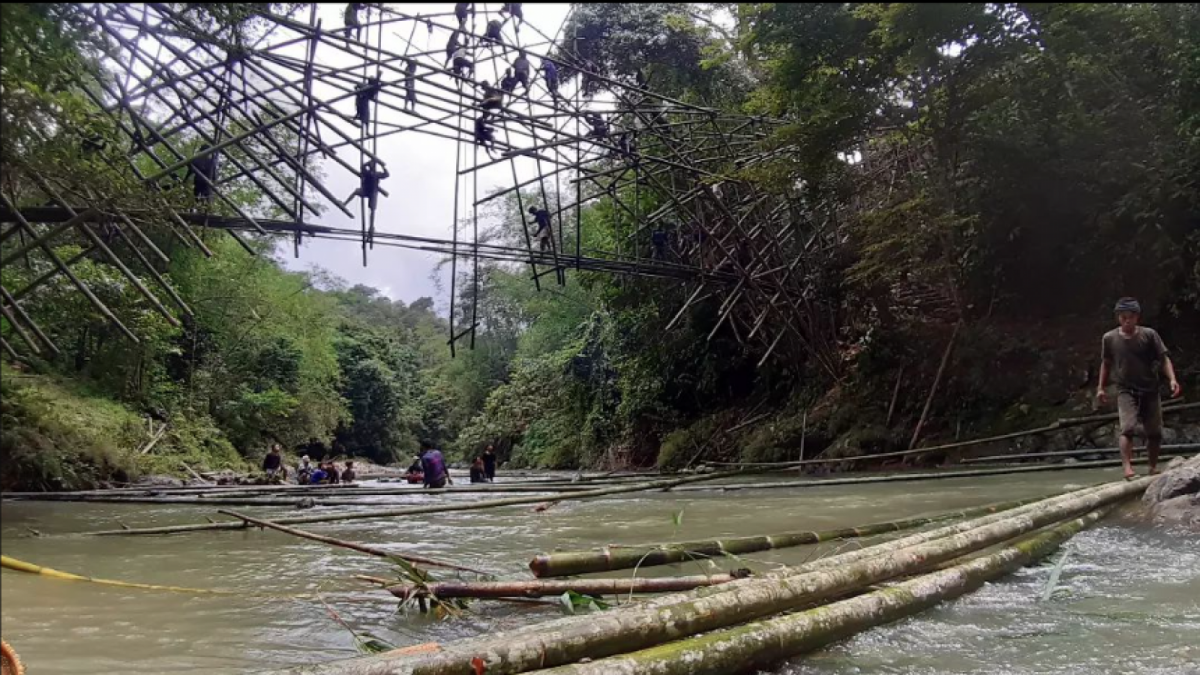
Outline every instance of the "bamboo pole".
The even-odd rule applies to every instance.
[[[461,504],[448,504],[375,511],[342,513],[278,519],[277,523],[286,525],[351,520],[386,518],[456,511],[468,511],[545,502],[545,496],[532,496],[492,500]],[[719,472],[703,475],[563,494],[557,497],[559,501],[588,499],[648,490],[667,489],[687,484],[763,472],[757,469],[728,472]],[[213,530],[244,529],[245,522],[212,522],[199,524],[99,531],[83,533],[96,536],[165,534]]]
[[[782,549],[834,540],[867,537],[962,518],[966,518],[1008,510],[1050,498],[1046,496],[1000,503],[922,518],[913,518],[819,531],[796,531],[767,535],[673,543],[650,546],[610,546],[590,551],[558,552],[536,556],[528,565],[536,578],[555,577],[663,565],[703,558],[742,555],[761,551]]]
[[[932,402],[937,392],[961,328],[963,323],[960,319],[956,324],[944,352],[932,386],[919,419],[913,433],[909,446],[910,451],[916,446],[930,410]]]
[[[786,462],[754,463],[746,462],[724,463],[710,462],[717,465],[750,466],[759,467],[772,466],[781,468],[798,466],[873,460],[908,456],[916,454],[947,450],[1013,439],[1026,436],[1044,434],[1090,423],[1116,421],[1118,417],[1117,413],[1071,418],[1061,418],[1046,426],[1016,432],[940,445],[851,457],[813,459],[802,462]],[[1163,415],[1200,409],[1200,401],[1175,405],[1165,402],[1162,409]]]
[[[221,509],[218,513],[236,518],[259,527],[273,529],[290,535],[356,551],[383,558],[398,558],[411,562],[436,567],[465,571],[485,576],[490,574],[480,570],[456,564],[416,555],[389,551],[367,545],[317,534],[284,526],[272,521],[264,520],[245,515],[234,511]]]
[[[547,497],[543,496],[513,497],[496,500],[458,504],[439,504],[435,506],[377,510],[373,512],[360,512],[305,516],[276,520],[280,525],[298,525],[310,522],[331,522],[343,520],[360,520],[378,518],[398,518],[405,515],[422,515],[430,513],[444,513],[456,510],[476,510],[545,502]],[[734,476],[741,476],[746,472],[734,471],[722,473],[711,473],[706,476],[694,476],[648,483],[641,483],[597,490],[589,490],[558,496],[559,500],[584,500],[588,498],[621,495],[631,492],[671,488],[675,486]],[[130,530],[106,530],[95,532],[83,532],[94,536],[113,536],[117,534],[169,534],[181,532],[196,532],[208,530],[240,530],[245,527],[245,522],[201,522],[195,525],[178,525],[159,527],[130,528]]]
[[[462,598],[483,598],[492,599],[516,597],[532,598],[561,595],[571,591],[588,595],[609,595],[676,592],[726,583],[747,576],[743,574],[719,574],[656,578],[548,580],[531,580],[484,582],[436,582],[424,586],[406,585],[389,586],[387,590],[399,598],[404,599],[411,597]]]
[[[1094,454],[1112,454],[1121,452],[1119,447],[1108,447],[1104,448],[1082,448],[1071,450],[1042,452],[1019,454],[992,455],[988,456],[962,459],[961,463],[965,464],[974,463],[984,463],[998,461],[1006,461],[1055,457],[1067,457]],[[1188,452],[1200,450],[1200,443],[1187,443],[1183,444],[1170,444],[1161,446],[1161,452]],[[1139,446],[1133,450],[1138,452],[1146,450],[1146,446]]]
[[[1096,460],[1084,462],[1025,465],[1008,465],[991,468],[943,471],[922,473],[909,473],[905,472],[876,476],[867,476],[760,483],[751,482],[725,485],[695,486],[677,488],[672,490],[676,492],[707,491],[715,490],[728,491],[762,489],[783,489],[894,482],[902,482],[1030,473],[1113,467],[1121,464],[1120,460]],[[1165,460],[1183,455],[1165,454],[1159,458]],[[1133,463],[1141,464],[1146,462],[1146,458],[1136,458]]]
[[[884,589],[795,614],[786,615],[611,658],[537,671],[539,675],[714,675],[768,668],[784,659],[813,650],[869,628],[892,622],[982,587],[986,583],[1049,555],[1071,537],[1105,517],[1112,509],[1104,508],[1061,523],[1051,529],[1022,538],[991,554],[955,565],[947,569],[918,577]]]
[[[955,526],[957,533],[905,547],[894,541],[853,562],[839,562],[820,569],[782,570],[769,576],[751,578],[579,619],[564,619],[521,630],[495,634],[480,640],[466,640],[446,645],[440,653],[422,658],[388,658],[350,661],[319,669],[321,673],[352,675],[375,673],[438,675],[469,672],[472,660],[481,661],[488,675],[508,675],[631,651],[797,609],[884,581],[928,569],[936,565],[1140,494],[1150,482],[1150,477],[1085,490]]]

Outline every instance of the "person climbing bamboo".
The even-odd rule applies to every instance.
[[[415,76],[417,68],[417,62],[413,59],[406,59],[405,77],[404,84],[405,93],[404,110],[415,109],[417,101],[415,89]]]
[[[503,92],[488,81],[484,80],[479,83],[482,95],[482,99],[480,107],[483,109],[485,118],[490,115],[495,115],[497,111],[501,108],[503,101]]]
[[[518,82],[523,85],[525,93],[527,96],[530,88],[531,66],[526,54],[522,49],[519,53],[512,65],[515,76]]]
[[[355,118],[364,129],[370,125],[370,104],[377,100],[378,95],[382,88],[380,80],[376,77],[370,77],[363,83],[357,86],[355,90],[355,99],[356,113]]]
[[[346,37],[349,38],[352,32],[354,35],[354,39],[360,41],[362,28],[361,22],[359,14],[362,8],[362,3],[348,3],[344,12],[344,21]]]
[[[474,65],[471,52],[465,46],[461,46],[453,53],[452,60],[452,71],[455,76],[464,79],[469,75],[474,76]]]
[[[654,230],[651,235],[652,253],[652,259],[663,261],[667,260],[667,252],[668,236],[665,230],[660,227]]]
[[[585,61],[581,70],[581,88],[583,97],[590,100],[594,95],[599,87],[600,83],[596,75],[598,67],[594,60],[589,59]]]
[[[447,42],[445,49],[446,58],[445,63],[445,67],[449,68],[454,58],[455,53],[464,45],[460,41],[462,31],[456,30],[452,32],[450,37]]]
[[[1132,437],[1138,422],[1142,423],[1146,439],[1149,474],[1158,474],[1157,462],[1162,441],[1162,415],[1159,388],[1159,370],[1167,376],[1171,398],[1180,396],[1182,391],[1166,347],[1160,335],[1153,329],[1140,325],[1141,313],[1140,303],[1133,297],[1122,297],[1116,304],[1114,310],[1119,326],[1105,334],[1102,339],[1101,364],[1096,395],[1098,402],[1103,405],[1109,403],[1106,388],[1111,378],[1118,388],[1117,402],[1120,432],[1119,443],[1125,478],[1130,479],[1137,475],[1132,467],[1133,443]]]
[[[484,42],[491,47],[499,46],[503,47],[502,27],[504,22],[497,19],[493,19],[488,22],[485,31]]]
[[[519,32],[521,25],[524,21],[522,3],[503,3],[499,13],[502,16],[511,16],[514,20],[514,31]]]
[[[515,87],[519,81],[517,77],[515,76],[512,68],[507,68],[503,77],[500,82],[500,88],[503,93],[512,96],[515,94]]]
[[[194,158],[188,165],[188,171],[184,178],[190,175],[193,179],[193,193],[196,200],[201,201],[207,201],[211,200],[219,171],[219,163],[217,154],[213,153],[206,156]],[[199,150],[199,155],[211,150],[211,145],[203,144]]]
[[[474,20],[476,12],[474,3],[456,3],[454,10],[454,14],[457,20],[459,28],[462,29],[465,27],[468,17]]]
[[[558,98],[559,75],[557,66],[550,58],[543,59],[541,68],[544,74],[544,79],[546,88],[554,99]]]
[[[590,111],[584,114],[584,119],[591,128],[586,134],[587,138],[591,138],[599,140],[607,139],[609,134],[609,126],[606,120],[598,113],[594,111]]]
[[[356,197],[366,198],[371,212],[377,208],[378,196],[381,192],[387,197],[387,192],[380,189],[380,183],[391,175],[384,165],[381,171],[377,168],[375,160],[369,160],[362,165],[360,177],[360,185],[345,201],[342,205],[347,205]]]
[[[529,213],[533,215],[534,223],[538,226],[533,236],[539,243],[540,250],[543,252],[552,248],[553,243],[552,234],[551,214],[547,209],[535,206],[529,207]]]
[[[488,155],[492,158],[495,147],[495,129],[487,123],[488,114],[486,112],[474,121],[474,139],[476,144],[484,148]]]

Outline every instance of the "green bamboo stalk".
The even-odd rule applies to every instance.
[[[608,546],[598,550],[562,552],[538,555],[529,564],[531,571],[538,578],[569,576],[589,573],[656,566],[689,561],[698,558],[711,558],[787,548],[834,540],[873,536],[961,518],[968,518],[1012,509],[1056,496],[1048,495],[1040,497],[1000,503],[927,517],[898,520],[820,531],[796,531],[776,534],[713,540],[705,540],[633,547]]]
[[[766,668],[783,660],[821,647],[861,631],[897,620],[977,589],[988,582],[1049,555],[1068,539],[1104,517],[1113,507],[1104,507],[1036,534],[1025,537],[996,552],[877,591],[802,612],[744,625],[615,657],[534,672],[538,675],[712,675]]]
[[[524,629],[446,645],[439,653],[420,657],[389,657],[330,664],[312,672],[346,675],[389,673],[393,675],[447,675],[468,672],[474,660],[490,675],[509,675],[637,650],[823,602],[882,581],[923,571],[936,565],[1141,493],[1151,481],[1147,478],[1084,490],[947,528],[959,532],[902,548],[892,541],[852,562],[829,563],[819,569],[791,570],[730,583],[575,620],[560,620]]]

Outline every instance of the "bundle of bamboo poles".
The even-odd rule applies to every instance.
[[[1079,530],[1096,521],[1118,503],[1142,493],[1152,479],[1142,479],[1090,487],[815,561],[809,564],[660,597],[583,617],[572,617],[438,646],[437,652],[418,655],[384,655],[311,667],[303,672],[357,675],[381,673],[434,675],[482,671],[494,675],[531,672],[574,673],[659,673],[666,675],[739,671],[773,662],[919,610],[944,599],[954,597],[1048,553]],[[874,585],[906,578],[901,584],[877,590]]]
[[[528,565],[536,577],[554,577],[664,565],[698,559],[736,555],[801,546],[836,540],[871,536],[904,530],[946,521],[998,512],[1019,507],[1043,498],[1000,503],[923,518],[914,518],[820,531],[800,531],[757,536],[685,542],[648,546],[611,546],[595,551],[558,552],[536,556]]]

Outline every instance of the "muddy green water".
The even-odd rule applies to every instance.
[[[286,596],[317,592],[348,624],[398,645],[471,636],[557,616],[557,610],[477,602],[470,617],[442,621],[415,614],[398,614],[392,597],[353,580],[352,574],[389,575],[387,565],[373,558],[272,532],[206,532],[163,537],[119,538],[31,537],[26,527],[50,534],[114,527],[117,519],[133,527],[202,521],[213,507],[5,502],[2,509],[2,553],[30,562],[85,575],[157,584],[233,590],[241,596],[204,596],[115,588],[4,571],[0,580],[3,637],[17,649],[33,675],[69,673],[238,673],[356,656],[353,639],[316,599]],[[1159,533],[1118,517],[1075,538],[1066,547],[1072,552],[1059,583],[1065,589],[1048,603],[1039,602],[1049,567],[1029,568],[965,597],[904,621],[876,629],[778,667],[771,673],[793,675],[847,673],[986,674],[1200,673],[1200,543],[1192,535]],[[631,495],[601,501],[566,502],[537,514],[529,506],[421,517],[417,520],[360,521],[309,526],[315,531],[483,567],[508,577],[527,578],[526,564],[534,553],[552,549],[834,527],[935,513],[1084,486],[1115,477],[1115,469],[807,489]],[[797,563],[826,551],[808,547],[761,554],[735,564],[763,570],[776,563]],[[375,498],[384,503],[425,504],[437,499],[476,500],[486,495],[425,496]],[[656,575],[699,571],[699,562],[677,568],[654,568],[641,574]]]

